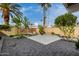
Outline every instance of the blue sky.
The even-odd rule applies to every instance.
[[[18,3],[22,6],[21,11],[22,13],[23,11],[23,15],[27,17],[31,23],[36,23],[41,24],[42,23],[43,15],[43,11],[41,7],[38,3]],[[67,11],[62,3],[52,3],[54,4],[50,4],[52,5],[51,8],[48,9],[47,14],[47,20],[46,18],[47,22],[47,25],[54,25],[55,18],[60,15],[67,13]],[[3,24],[3,20],[2,17],[0,17],[0,24]],[[76,12],[72,14],[76,15],[78,17],[79,17],[79,12]],[[0,16],[1,16],[1,12],[0,11]],[[12,25],[11,21],[10,22]],[[78,18],[78,19],[79,19],[79,18]]]

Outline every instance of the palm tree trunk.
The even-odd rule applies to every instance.
[[[3,13],[4,23],[5,25],[9,25],[9,9],[3,9]]]
[[[43,10],[44,14],[43,24],[43,28],[47,27],[46,26],[46,13],[45,6]]]
[[[43,25],[44,29],[46,26],[46,17],[44,15]]]

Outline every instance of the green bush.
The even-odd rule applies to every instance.
[[[25,36],[21,35],[20,35],[16,38],[18,39],[27,38]]]
[[[68,37],[72,37],[74,34],[74,29],[75,31],[74,27],[76,26],[77,17],[71,13],[66,13],[66,14],[58,16],[55,20],[55,26],[57,26],[62,32],[63,30],[64,35]]]
[[[55,33],[53,32],[50,34],[55,35]]]
[[[0,25],[0,28],[1,30],[10,29],[10,26],[8,25]]]
[[[23,35],[11,35],[8,37],[16,37],[16,39],[21,39],[26,37]]]
[[[79,39],[78,42],[75,43],[76,48],[79,49]]]
[[[44,34],[45,32],[44,33],[44,28],[40,25],[37,27],[39,28],[39,32],[40,34]]]

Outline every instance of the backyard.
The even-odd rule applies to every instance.
[[[2,38],[6,40],[5,41],[3,45],[2,53],[0,53],[0,55],[11,56],[78,56],[79,55],[79,51],[77,48],[76,50],[75,43],[76,42],[70,41],[65,40],[61,39],[56,40],[58,41],[52,42],[49,44],[42,44],[37,42],[37,41],[27,38],[17,39],[13,39],[9,37],[6,37]],[[40,39],[44,40],[44,38],[40,37]],[[49,35],[45,35],[49,37],[49,39],[50,39]],[[52,38],[52,40],[54,39],[56,38]]]
[[[25,4],[13,3],[15,4],[11,3],[0,3],[0,6],[1,10],[0,10],[2,14],[2,18],[0,18],[1,19],[0,32],[0,56],[79,56],[79,33],[78,33],[79,31],[78,12],[76,16],[75,13],[74,8],[70,8],[76,5],[77,7],[79,4],[68,3],[64,4],[65,3],[59,4],[45,3],[33,4],[28,3],[30,4],[24,3]],[[57,9],[55,8],[59,8],[58,11],[59,10],[63,10],[66,12],[60,13],[58,16],[58,13],[55,13]],[[52,19],[50,15],[52,12],[52,11],[55,11],[53,15],[52,13]],[[21,8],[25,8],[28,7],[28,9],[23,9]],[[66,7],[67,9],[67,11],[65,11],[65,9]],[[62,5],[62,8],[60,8],[58,7],[61,7]],[[35,8],[37,8],[36,10],[35,12]],[[50,18],[48,17],[49,15],[50,17]],[[50,22],[48,21],[51,20]],[[30,6],[32,7],[29,7]],[[35,6],[37,7],[34,7]],[[52,8],[54,9],[51,9]]]

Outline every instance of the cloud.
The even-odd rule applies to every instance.
[[[42,11],[41,10],[40,8],[37,8],[33,11],[38,12]]]
[[[28,11],[33,9],[33,7],[31,5],[30,7],[26,7],[28,8],[24,7],[20,10],[23,12]]]
[[[31,6],[25,9],[26,11],[33,10],[33,7]]]
[[[0,18],[2,18],[2,12],[0,10]]]
[[[39,13],[37,12],[43,13],[43,10],[41,8],[37,8],[32,11]]]
[[[76,17],[77,15],[77,22],[79,22],[79,11],[73,13]]]
[[[24,8],[22,8],[21,11],[22,12],[26,11],[26,9]]]
[[[3,24],[2,13],[0,10],[0,24]]]
[[[32,12],[38,13],[39,11],[42,15],[43,11],[42,8],[39,7],[35,8],[34,8],[31,6],[27,8],[25,7],[22,8],[21,11],[22,12],[24,13],[29,11]]]

